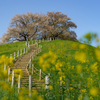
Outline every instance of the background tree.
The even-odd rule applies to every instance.
[[[61,39],[74,40],[75,42],[77,36],[75,32],[70,30],[72,28],[77,28],[77,25],[69,20],[71,20],[72,19],[66,16],[68,15],[65,15],[60,12],[47,12],[47,15],[41,14],[39,15],[38,13],[32,14],[34,13],[28,13],[28,12],[25,14],[21,14],[21,15],[19,14],[14,16],[11,20],[10,25],[7,30],[6,34],[4,34],[1,38],[2,43],[4,43],[4,44],[8,42],[19,41],[23,41],[37,39],[44,39],[42,38],[46,39],[51,37],[53,39],[57,38]]]
[[[43,33],[47,35],[46,37],[50,37],[55,39],[56,38],[69,39],[69,40],[73,39],[74,40],[78,40],[76,38],[77,36],[75,32],[71,31],[70,32],[70,28],[73,28],[71,27],[76,28],[77,28],[77,25],[74,23],[68,20],[71,20],[71,18],[68,18],[67,15],[65,15],[60,12],[55,12],[57,13],[52,12],[48,12],[47,15],[47,19],[46,17],[45,23],[42,23],[43,28],[41,29],[43,29],[42,32]]]
[[[39,16],[39,14],[38,14],[26,13],[28,14],[15,15],[11,20],[10,25],[7,30],[7,33],[3,35],[1,39],[3,43],[5,43],[12,40],[13,41],[17,41],[15,40],[20,41],[24,41],[28,40],[35,39],[37,34],[36,34],[38,31],[38,24],[41,19]]]

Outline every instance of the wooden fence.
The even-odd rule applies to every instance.
[[[49,76],[44,73],[43,73],[41,69],[38,69],[34,67],[34,64],[32,64],[32,60],[34,56],[35,56],[39,53],[42,52],[42,46],[40,45],[38,45],[38,43],[45,42],[45,41],[44,39],[42,40],[37,41],[39,40],[35,40],[35,46],[39,47],[38,48],[37,50],[34,50],[33,55],[32,53],[31,58],[28,63],[26,67],[26,70],[29,76],[29,96],[31,96],[32,84],[32,74],[35,73],[39,76],[39,80],[43,79],[44,77],[45,81],[45,88],[48,89],[49,89],[48,85],[50,81],[49,80]],[[29,46],[27,47],[22,50],[22,49],[18,51],[16,52],[18,53],[14,52],[14,55],[10,54],[10,57],[14,57],[14,60],[17,60],[15,59],[21,56],[29,51],[30,51],[30,46],[28,42],[26,42],[26,46]],[[19,92],[19,91],[21,87],[21,78],[19,74],[18,77],[18,94]],[[15,79],[14,75],[14,71],[12,71],[12,83],[11,85],[13,88],[14,84],[14,77]],[[8,70],[8,83],[9,81],[10,71],[10,67]],[[4,65],[4,71],[6,69],[6,65]],[[31,72],[32,71],[30,75],[30,72],[31,71],[28,70],[32,69]],[[50,40],[52,39],[46,41],[47,42],[48,41],[52,41]],[[39,73],[36,72],[37,70],[38,72]]]

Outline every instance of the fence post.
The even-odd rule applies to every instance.
[[[28,64],[27,63],[26,70],[29,76],[28,66],[30,65]]]
[[[30,50],[30,46],[28,42],[28,47]]]
[[[10,54],[10,57],[12,57],[12,54]]]
[[[20,78],[20,74],[18,77],[18,94],[21,86]]]
[[[42,39],[42,42],[44,42],[44,39]]]
[[[41,43],[41,40],[39,40],[39,43]]]
[[[35,58],[35,49],[33,53],[34,55]]]
[[[22,50],[21,48],[20,55],[21,57],[22,55]]]
[[[42,51],[42,45],[41,47],[41,53]]]
[[[48,89],[49,89],[49,85],[48,87],[49,83],[49,78],[46,74],[45,79],[45,88]]]
[[[35,57],[36,55],[36,49],[35,51]]]
[[[6,65],[4,63],[4,70],[6,70]]]
[[[17,57],[19,57],[19,50],[17,53]]]
[[[35,42],[36,44],[36,39]]]
[[[31,56],[31,62],[33,58],[33,53]]]
[[[27,47],[27,43],[26,41],[26,45]]]
[[[31,68],[32,60],[31,58],[30,60],[30,64],[29,68]]]
[[[34,68],[34,64],[32,64],[32,76],[33,74]]]
[[[8,81],[9,83],[9,79],[10,71],[10,67],[8,70]]]
[[[37,53],[35,49],[35,57]]]
[[[51,42],[51,38],[50,36],[50,40]]]
[[[16,57],[16,52],[14,52],[14,61]]]
[[[30,69],[31,67],[31,58],[30,60]]]
[[[24,55],[25,53],[25,47],[24,49]]]
[[[39,80],[41,80],[41,76],[42,70],[40,68],[40,75]]]
[[[33,51],[32,58],[33,60],[34,57],[34,53]]]
[[[38,48],[37,50],[37,55],[38,53]]]
[[[38,43],[36,41],[36,45],[38,48]]]
[[[26,48],[26,52],[28,52],[28,48]]]
[[[14,71],[12,71],[12,88],[14,84]]]
[[[29,75],[29,96],[31,96],[32,84],[32,77],[33,76]]]
[[[37,42],[37,46],[38,48],[38,44]]]
[[[42,48],[39,48],[39,53],[42,51],[40,49]]]
[[[34,52],[36,57],[36,50]]]
[[[40,49],[40,44],[39,47]]]

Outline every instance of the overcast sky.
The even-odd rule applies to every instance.
[[[0,0],[0,38],[7,30],[7,26],[8,28],[11,18],[12,18],[17,14],[28,13],[26,12],[39,13],[39,14],[42,13],[47,14],[47,12],[52,12],[52,11],[56,12],[60,12],[67,15],[67,16],[71,18],[71,21],[75,23],[77,26],[77,28],[73,30],[75,31],[77,35],[77,39],[81,38],[85,33],[92,32],[96,32],[100,38],[100,0]],[[91,44],[94,46],[99,45],[95,42]]]

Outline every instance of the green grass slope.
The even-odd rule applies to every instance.
[[[54,40],[56,41],[51,41],[43,43],[45,42],[43,42],[38,44],[42,45],[43,49],[42,47],[42,52],[37,55],[34,59],[33,64],[34,62],[34,65],[39,67],[39,63],[36,62],[39,62],[39,57],[45,53],[48,53],[49,51],[50,50],[54,52],[56,54],[57,54],[59,60],[66,62],[70,62],[72,66],[73,65],[77,65],[79,62],[76,61],[74,57],[75,52],[78,51],[82,51],[86,53],[87,55],[87,60],[89,60],[91,64],[95,62],[95,59],[91,59],[92,55],[90,54],[93,53],[96,48],[97,47],[94,47],[90,45],[86,45],[86,49],[80,49],[82,44],[83,43],[78,42],[63,40]],[[87,61],[84,65],[88,64],[88,63]],[[72,46],[73,44],[74,46],[75,47]],[[80,57],[81,59],[81,56]]]
[[[37,69],[42,69],[42,71],[46,74],[50,73],[50,80],[51,82],[50,87],[50,91],[48,92],[45,90],[40,91],[39,94],[40,95],[45,99],[43,100],[82,100],[80,99],[87,100],[99,100],[100,98],[99,94],[100,86],[100,63],[99,56],[100,50],[90,45],[83,44],[79,42],[70,41],[66,40],[55,40],[53,41],[47,41],[39,43],[41,46],[42,44],[42,52],[35,56],[32,62]],[[21,42],[18,42],[10,44],[0,45],[0,55],[4,54],[7,56],[14,52],[24,48],[26,47],[25,42],[25,41]],[[34,74],[37,79],[39,77]],[[52,51],[52,53],[48,52],[51,51]],[[46,70],[43,69],[45,68]],[[59,86],[61,85],[62,87]],[[98,52],[98,56],[97,54]],[[40,63],[41,61],[41,65]]]
[[[14,54],[14,52],[18,52],[16,51],[23,49],[23,51],[25,47],[26,49],[26,41],[21,41],[19,42],[12,43],[1,45],[0,46],[0,56],[3,55],[5,55],[9,57],[11,55],[9,54]],[[30,44],[32,44],[32,40],[31,42],[30,40]],[[36,42],[34,41],[33,41],[34,44]]]
[[[54,40],[56,41],[51,41],[43,43],[39,43],[42,45],[42,52],[40,53],[34,58],[33,63],[36,68],[41,69],[42,69],[43,72],[47,74],[50,73],[50,81],[52,82],[51,87],[51,91],[49,95],[51,98],[52,96],[52,100],[64,100],[61,98],[67,98],[69,100],[81,100],[82,97],[84,100],[91,100],[88,98],[91,98],[93,100],[99,100],[100,98],[98,95],[99,94],[100,84],[100,55],[100,49],[97,49],[97,48],[90,45],[83,44],[78,42],[69,41],[65,40]],[[62,84],[62,89],[61,91],[60,84],[60,80]],[[55,60],[56,59],[56,61],[52,63],[51,61]],[[47,52],[51,51],[54,53],[49,53]],[[55,58],[55,54],[58,57],[56,58]],[[44,95],[46,94],[41,94]],[[37,76],[36,78],[38,78]],[[59,91],[61,92],[58,92]]]

